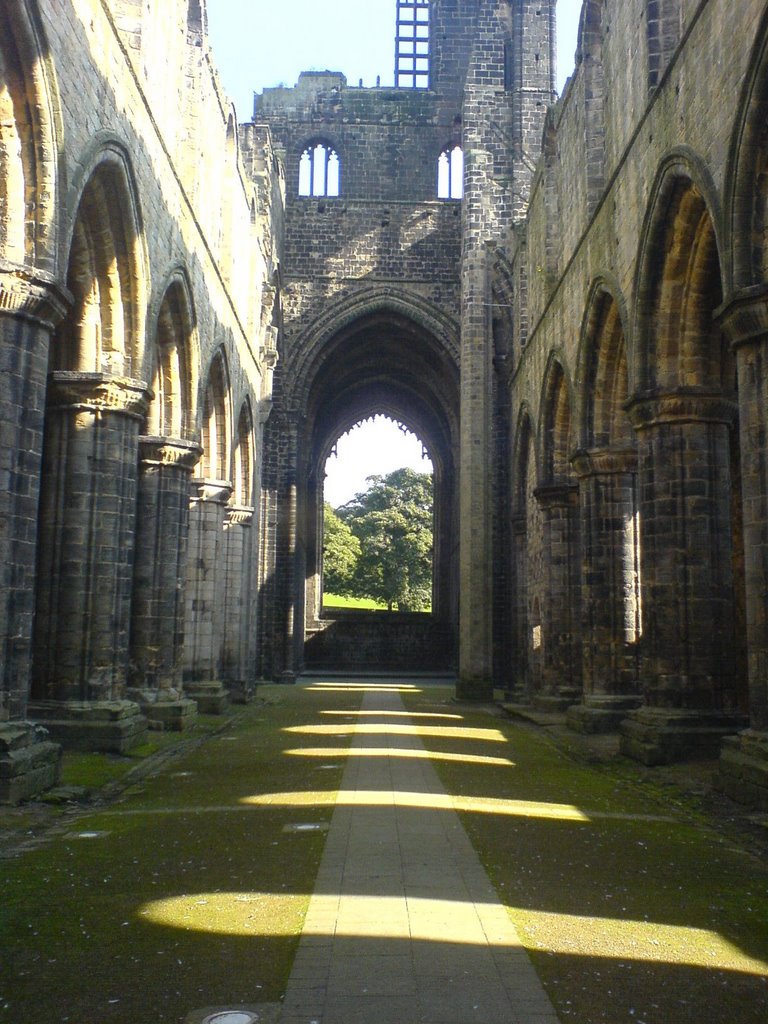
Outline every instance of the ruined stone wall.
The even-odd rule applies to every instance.
[[[190,476],[202,448],[214,446],[225,484],[234,478],[235,426],[244,406],[252,410],[251,481],[257,492],[261,425],[269,398],[274,338],[269,335],[282,191],[267,132],[260,140],[263,167],[256,177],[247,177],[239,146],[235,112],[220,87],[207,43],[205,3],[198,0],[60,2],[9,0],[0,11],[0,67],[4,130],[0,148],[0,341],[4,366],[18,368],[18,383],[6,375],[0,416],[7,485],[2,488],[3,550],[0,719],[24,720],[35,645],[38,718],[80,718],[70,731],[120,750],[142,731],[129,695],[182,722],[188,703],[181,690],[182,621]],[[111,703],[103,728],[61,708],[71,698]],[[205,410],[213,355],[225,366],[214,427]],[[169,572],[153,572],[147,544],[168,561]],[[67,603],[82,610],[72,635]],[[56,656],[79,642],[79,661]],[[17,780],[7,787],[11,797],[27,785]],[[83,558],[67,557],[84,544]]]
[[[743,607],[758,597],[750,588],[761,573],[741,532],[741,509],[763,507],[759,485],[742,474],[746,429],[755,416],[740,373],[738,393],[734,385],[746,320],[723,319],[722,304],[732,309],[747,278],[758,289],[764,273],[759,256],[746,275],[744,253],[762,249],[754,228],[763,220],[755,134],[766,95],[761,71],[766,29],[764,5],[758,2],[588,2],[584,3],[576,71],[552,113],[525,223],[507,238],[518,303],[523,309],[509,347],[516,362],[509,384],[513,425],[529,414],[537,441],[540,486],[567,480],[565,468],[551,476],[552,378],[562,371],[567,382],[573,466],[577,470],[584,539],[582,589],[586,609],[595,608],[594,580],[615,578],[600,598],[607,609],[615,600],[616,635],[604,637],[594,650],[614,650],[616,680],[604,666],[597,681],[588,658],[584,663],[586,694],[575,724],[590,728],[625,718],[624,750],[648,762],[682,756],[692,749],[716,749],[724,732],[737,730],[748,706],[764,708],[765,680],[755,658],[747,681],[744,648],[764,641],[759,629],[744,626]],[[633,618],[634,573],[639,577],[641,620]],[[585,650],[589,649],[597,618],[583,620]],[[752,583],[743,576],[743,550],[756,570]],[[752,713],[753,728],[764,728],[764,712]],[[548,256],[555,238],[559,255],[555,263]],[[630,664],[639,665],[636,684],[631,683]],[[707,537],[697,533],[706,520]]]

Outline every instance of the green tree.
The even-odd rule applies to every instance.
[[[361,552],[360,542],[346,523],[341,520],[327,501],[324,506],[323,574],[324,588],[325,592],[345,596],[359,596],[355,589],[355,576]]]
[[[369,476],[369,489],[336,510],[338,515],[360,541],[361,555],[358,561],[352,591],[355,596],[368,597],[385,604],[390,611],[396,606],[400,611],[422,611],[429,607],[431,600],[432,571],[433,510],[432,477],[404,467],[385,476]]]

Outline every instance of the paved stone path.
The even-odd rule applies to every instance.
[[[445,800],[445,792],[415,730],[403,735],[403,725],[418,725],[420,720],[402,717],[404,708],[396,689],[366,691],[362,707],[365,729],[356,732],[289,984],[279,1024],[557,1024],[558,1019],[454,810],[428,808]]]

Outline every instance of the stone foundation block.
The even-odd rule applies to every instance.
[[[736,802],[763,811],[768,811],[768,734],[749,730],[738,736],[727,737],[723,742],[718,770],[714,778],[715,787]]]
[[[572,705],[567,711],[567,725],[573,731],[583,734],[604,734],[618,731],[623,720],[627,718],[628,713],[638,708],[640,701],[640,697],[626,696],[587,698],[582,704]]]
[[[38,726],[25,722],[0,723],[0,804],[15,804],[35,796],[56,784],[60,776],[61,746],[48,740],[46,731]]]
[[[549,713],[564,713],[573,704],[573,699],[569,697],[556,694],[537,694],[532,699],[532,706],[537,710]]]
[[[194,699],[185,698],[172,700],[160,700],[140,703],[141,710],[147,719],[161,724],[164,730],[171,731],[183,731],[191,726],[198,717],[198,704]]]
[[[221,714],[225,711],[229,703],[228,692],[221,681],[208,681],[206,682],[189,682],[184,684],[184,689],[187,696],[196,702],[199,713],[216,715]]]
[[[29,715],[49,732],[52,738],[66,749],[72,750],[123,753],[142,743],[147,733],[147,720],[142,713],[139,705],[132,701],[117,700],[113,701],[44,701],[30,703]]]
[[[724,737],[741,731],[749,723],[744,716],[726,713],[652,707],[644,707],[630,713],[621,723],[621,753],[648,766],[718,756]]]

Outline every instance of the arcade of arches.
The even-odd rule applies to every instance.
[[[559,99],[554,90],[555,0],[418,3],[424,34],[417,61],[396,87],[352,88],[340,72],[305,72],[293,88],[264,89],[245,124],[222,90],[209,47],[205,0],[4,0],[0,19],[0,801],[21,801],[55,782],[61,745],[124,752],[153,724],[181,730],[199,710],[216,713],[265,677],[291,683],[307,667],[455,673],[459,697],[486,701],[502,690],[520,702],[562,711],[576,731],[619,731],[624,753],[648,764],[720,753],[719,785],[735,799],[768,808],[768,18],[761,0],[584,0],[575,70]],[[435,470],[434,602],[429,616],[324,616],[320,595],[323,466],[334,443],[350,426],[379,412],[405,424],[425,442]],[[449,182],[435,173],[447,154],[460,156]]]

